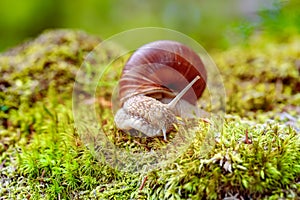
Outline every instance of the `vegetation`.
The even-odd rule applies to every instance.
[[[227,94],[227,112],[222,132],[215,135],[215,141],[210,152],[203,155],[200,148],[206,128],[200,130],[188,151],[173,163],[164,168],[157,169],[146,174],[124,172],[111,167],[96,159],[81,140],[73,124],[71,91],[76,71],[82,60],[93,47],[98,44],[99,39],[79,31],[58,30],[44,33],[36,39],[2,54],[0,58],[2,76],[0,81],[1,91],[0,151],[1,185],[0,196],[4,198],[31,199],[80,199],[84,198],[117,199],[194,199],[205,198],[209,199],[232,198],[266,198],[271,199],[286,198],[297,199],[300,193],[300,146],[299,129],[300,125],[299,66],[299,35],[293,35],[284,41],[276,42],[261,37],[253,38],[250,46],[239,46],[222,53],[214,53],[213,56],[224,77]],[[128,142],[135,143],[134,139]]]
[[[259,28],[247,23],[236,23],[238,35],[246,40],[243,44],[232,46],[226,51],[214,51],[210,53],[222,74],[226,90],[226,113],[222,130],[214,133],[212,140],[207,142],[211,150],[203,153],[204,138],[210,127],[209,123],[199,122],[196,137],[186,152],[172,163],[145,173],[139,172],[126,172],[113,167],[96,158],[93,152],[89,150],[75,128],[72,110],[72,92],[76,74],[83,60],[99,44],[100,39],[80,31],[68,30],[57,30],[47,31],[36,38],[0,54],[0,199],[202,199],[300,199],[300,193],[300,39],[299,12],[292,12],[300,9],[295,0],[284,9],[260,12],[263,19]],[[127,135],[115,129],[111,120],[101,121],[109,138],[122,148],[129,148],[133,150],[146,151],[150,148],[160,148],[164,143],[158,138],[151,140],[141,140]],[[99,90],[99,113],[105,118],[111,117],[109,100],[112,92],[105,87]],[[95,51],[92,57],[88,58],[89,63],[96,66],[113,54],[116,49],[104,49],[104,51]],[[107,86],[116,81],[119,71],[107,77]]]
[[[2,0],[0,3],[1,10],[0,27],[1,30],[0,35],[0,51],[18,44],[25,39],[30,37],[33,38],[44,30],[51,28],[63,28],[81,29],[99,35],[103,38],[107,38],[117,33],[130,29],[138,27],[151,27],[155,26],[168,28],[182,32],[192,37],[207,49],[211,48],[230,47],[230,45],[245,41],[257,29],[269,32],[275,37],[288,35],[292,31],[299,30],[299,16],[300,8],[298,0],[264,0],[242,1],[230,0],[225,2],[219,1],[196,1],[192,0],[184,1],[177,0],[151,1],[140,2],[135,0],[126,1],[118,0],[113,1],[107,0],[79,0],[75,2],[71,2],[68,0],[43,0],[45,1],[34,0],[20,1]]]

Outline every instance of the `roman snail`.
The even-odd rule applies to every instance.
[[[151,137],[163,135],[165,141],[167,139],[167,133],[174,128],[174,124],[178,123],[176,116],[183,118],[191,117],[197,109],[196,106],[197,99],[200,98],[205,88],[207,76],[203,63],[199,56],[190,48],[185,45],[175,41],[162,40],[149,43],[141,47],[133,53],[125,65],[119,83],[119,96],[121,107],[117,112],[114,119],[117,127],[122,130],[129,130],[133,129],[141,132],[147,136]]]

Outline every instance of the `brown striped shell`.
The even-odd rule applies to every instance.
[[[125,65],[119,84],[119,96],[122,104],[130,97],[140,94],[153,97],[159,100],[163,98],[173,98],[190,82],[198,75],[201,77],[193,86],[182,98],[192,104],[196,104],[197,99],[201,97],[206,85],[207,74],[203,63],[198,55],[190,48],[178,42],[165,40],[157,41],[145,45],[141,47],[135,52],[134,52]]]

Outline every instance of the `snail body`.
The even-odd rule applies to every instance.
[[[166,134],[174,128],[174,124],[178,123],[176,116],[185,117],[192,114],[190,109],[196,108],[197,99],[201,97],[206,85],[206,71],[202,62],[198,55],[192,50],[183,44],[173,41],[157,41],[145,45],[140,48],[132,55],[124,66],[122,75],[119,84],[119,96],[122,109],[118,110],[115,116],[115,122],[117,127],[122,130],[128,130],[135,129],[150,137],[162,135],[166,141]]]
[[[137,95],[139,96],[134,96],[125,102],[123,108],[118,111],[115,117],[116,124],[120,129],[125,130],[129,130],[133,128],[136,130],[140,131],[146,135],[150,137],[157,136],[163,134],[166,141],[166,133],[173,129],[173,124],[178,122],[174,114],[171,110],[167,108],[166,104],[164,104],[153,98],[147,96]]]

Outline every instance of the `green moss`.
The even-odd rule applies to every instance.
[[[284,193],[287,195],[296,195],[298,191],[294,188],[300,186],[293,182],[299,178],[300,166],[299,149],[300,151],[299,134],[286,126],[279,129],[276,123],[267,126],[263,124],[257,124],[254,126],[250,126],[242,120],[227,120],[222,133],[217,140],[216,144],[211,152],[203,157],[199,149],[194,150],[193,156],[184,156],[168,168],[161,172],[155,172],[155,177],[149,185],[156,188],[150,193],[157,199],[164,196],[172,196],[174,198],[180,194],[180,198],[188,199],[186,198],[197,199],[201,198],[218,199],[227,197],[237,194],[246,198],[260,198],[279,193]],[[247,130],[252,140],[252,144],[245,144],[244,139]],[[158,190],[162,187],[165,190]]]
[[[224,82],[227,93],[227,104],[226,111],[229,113],[236,113],[242,116],[248,116],[250,111],[258,112],[263,111],[281,112],[284,110],[292,111],[290,107],[299,105],[300,80],[299,79],[299,60],[300,52],[299,48],[300,44],[299,36],[295,35],[283,41],[275,43],[266,37],[262,38],[254,38],[249,42],[252,46],[242,47],[234,47],[225,52],[216,54],[213,56],[224,77],[226,78]]]
[[[185,154],[168,166],[146,173],[132,173],[120,171],[96,159],[93,154],[82,141],[74,127],[71,94],[76,72],[85,56],[97,45],[100,40],[92,36],[76,31],[59,30],[45,33],[34,40],[0,55],[0,71],[3,75],[0,79],[0,196],[6,199],[127,199],[218,199],[229,197],[260,199],[277,199],[282,198],[297,199],[300,195],[300,133],[299,60],[299,36],[293,36],[282,42],[271,41],[267,38],[254,38],[251,46],[234,47],[225,52],[212,54],[224,77],[227,94],[227,112],[222,130],[206,146],[210,145],[210,151],[205,151],[203,144],[204,138],[209,128],[208,123],[199,123],[199,130],[194,141]],[[110,86],[120,72],[107,76],[105,88],[98,93],[105,96],[98,110],[102,116],[100,120],[108,137],[120,147],[147,152],[151,148],[160,148],[164,143],[158,138],[150,140],[135,139],[115,130],[111,120],[104,120],[111,117],[110,105],[104,103],[111,95]],[[93,60],[94,64],[110,56],[98,51],[100,60]],[[247,134],[249,138],[245,143]]]

